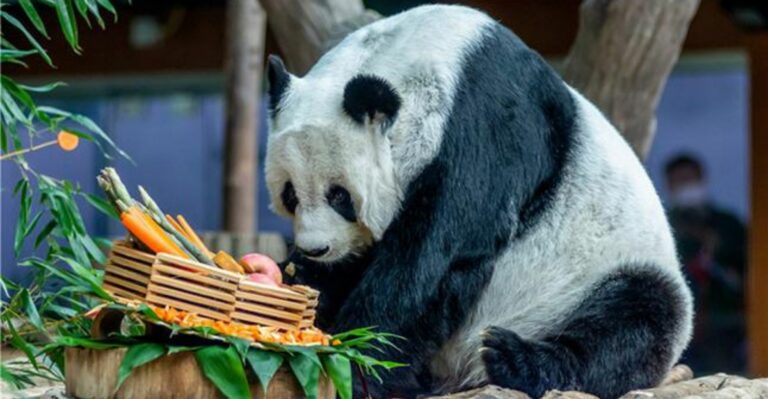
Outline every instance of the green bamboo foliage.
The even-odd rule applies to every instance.
[[[1,189],[12,191],[20,206],[13,242],[13,251],[19,265],[28,268],[31,281],[27,286],[21,286],[3,276],[0,280],[3,300],[0,314],[2,343],[12,346],[26,355],[26,359],[4,359],[0,367],[0,379],[19,389],[40,378],[59,380],[63,378],[63,360],[60,353],[42,353],[42,348],[57,337],[64,335],[87,335],[90,328],[90,320],[82,316],[97,300],[111,297],[100,288],[101,272],[91,264],[104,262],[103,241],[90,236],[86,231],[80,211],[82,204],[87,204],[110,216],[117,216],[111,205],[102,198],[84,192],[70,182],[40,173],[21,154],[3,159],[3,168],[17,167],[22,177],[14,186]],[[0,40],[0,156],[36,143],[53,139],[62,128],[98,146],[106,156],[113,154],[125,156],[97,124],[87,117],[38,103],[37,96],[53,91],[64,83],[58,82],[36,86],[23,84],[4,73],[10,65],[26,67],[29,59],[39,56],[49,67],[55,65],[41,43],[63,36],[74,52],[80,52],[78,41],[78,21],[90,26],[94,22],[102,28],[106,26],[105,16],[116,18],[116,10],[109,0],[19,0],[15,6],[0,2],[0,22],[4,28]],[[58,26],[46,26],[40,15],[47,12],[57,15]],[[21,34],[19,42],[10,42],[7,34],[14,30]],[[35,254],[24,253],[31,249]]]

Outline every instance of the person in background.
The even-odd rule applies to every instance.
[[[696,312],[696,321],[693,340],[688,353],[688,363],[698,372],[726,371],[731,372],[743,372],[745,367],[745,353],[744,285],[746,256],[746,228],[740,219],[732,213],[717,206],[709,197],[705,171],[700,161],[692,155],[682,154],[669,159],[665,168],[666,182],[669,195],[668,214],[678,247],[678,253],[694,293]]]

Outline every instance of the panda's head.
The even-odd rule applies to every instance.
[[[279,57],[270,56],[268,67],[270,106],[270,131],[265,168],[267,185],[270,192],[273,211],[292,219],[296,249],[305,257],[317,262],[330,264],[364,253],[381,237],[397,212],[402,192],[396,183],[387,130],[395,121],[402,101],[390,82],[373,75],[356,75],[343,81],[336,79],[299,78],[288,73]]]

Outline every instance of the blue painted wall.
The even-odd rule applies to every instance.
[[[133,190],[138,183],[144,185],[166,211],[184,214],[197,230],[215,230],[220,228],[223,134],[223,104],[220,94],[182,94],[137,97],[123,95],[75,100],[71,99],[54,99],[53,105],[88,115],[113,135],[118,144],[132,156],[136,165],[119,158],[114,164],[127,184]],[[682,150],[693,151],[703,157],[708,167],[713,196],[720,203],[746,217],[747,209],[747,131],[747,74],[738,71],[675,74],[669,80],[658,110],[658,133],[647,163],[649,171],[663,198],[666,194],[663,185],[663,164],[670,155]],[[78,182],[85,191],[96,192],[95,175],[107,163],[90,144],[84,142],[73,155],[50,148],[30,156],[29,160],[39,171]],[[2,175],[1,254],[3,274],[19,280],[25,272],[16,266],[12,251],[12,239],[18,207],[10,192],[19,175],[13,164],[5,162],[0,168]],[[267,210],[269,200],[263,181],[262,167],[259,185],[259,226],[261,230],[290,234],[290,225]],[[118,224],[84,206],[84,216],[90,231],[99,236],[121,235],[124,231]],[[260,134],[260,161],[262,166],[266,145],[266,134]],[[267,131],[262,111],[262,132]]]

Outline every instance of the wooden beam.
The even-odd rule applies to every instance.
[[[227,19],[227,33],[225,69],[227,77],[226,90],[226,116],[225,137],[223,211],[224,227],[227,231],[245,234],[253,234],[256,230],[257,205],[258,151],[258,104],[261,88],[264,45],[264,37],[266,29],[266,15],[257,0],[232,0],[228,2]]]
[[[748,287],[748,331],[750,342],[750,371],[754,376],[768,377],[768,32],[751,34],[747,39],[750,60],[751,112],[751,212]]]

